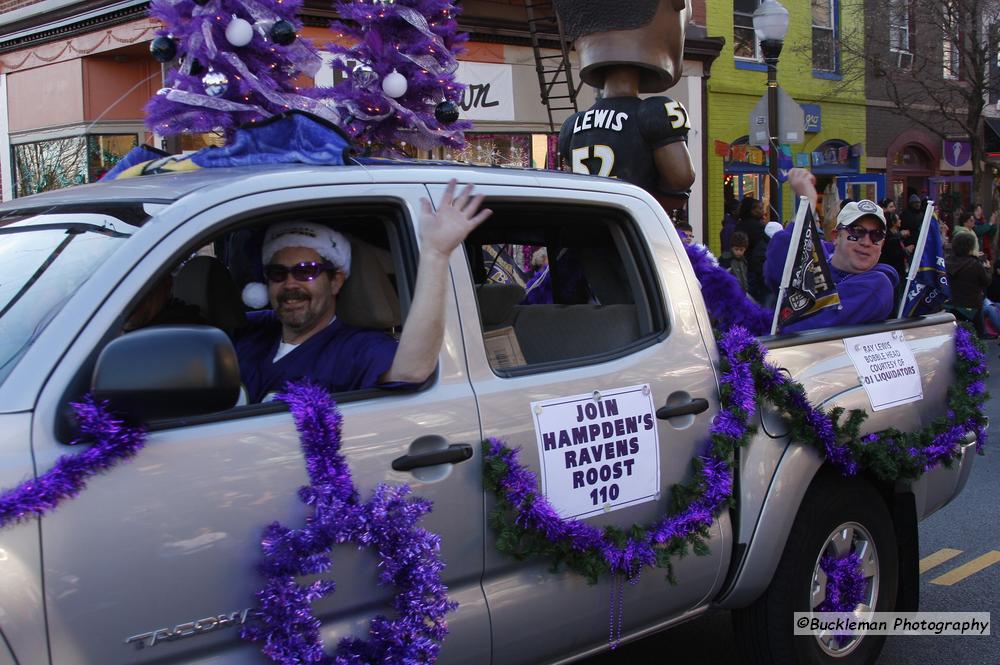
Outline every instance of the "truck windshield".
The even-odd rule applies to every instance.
[[[84,287],[90,276],[116,250],[121,247],[136,228],[106,215],[78,214],[50,214],[29,216],[0,227],[0,382],[4,381],[18,360],[69,298]]]

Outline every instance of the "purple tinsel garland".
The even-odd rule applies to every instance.
[[[314,511],[300,530],[289,529],[275,522],[266,528],[262,541],[264,556],[260,568],[266,584],[256,595],[258,606],[254,620],[243,629],[243,638],[263,643],[262,652],[277,663],[336,663],[340,665],[387,663],[415,664],[434,663],[447,630],[446,614],[458,606],[449,600],[440,578],[443,565],[439,557],[440,538],[416,526],[417,520],[432,509],[429,501],[408,497],[409,488],[378,485],[369,501],[361,504],[346,461],[340,451],[341,418],[326,390],[310,383],[289,384],[278,398],[288,403],[301,438],[310,485],[299,489],[300,499]],[[334,655],[325,654],[320,635],[320,621],[312,614],[311,603],[335,592],[335,582],[321,579],[304,586],[298,583],[296,577],[325,572],[333,565],[327,551],[335,545],[349,542],[375,549],[379,557],[379,583],[398,588],[392,604],[398,615],[394,620],[379,615],[371,620],[368,641],[350,637],[342,639]]]
[[[698,457],[698,487],[701,495],[677,515],[668,514],[641,532],[641,537],[628,537],[621,546],[609,539],[603,530],[578,520],[561,518],[545,498],[537,494],[537,476],[518,461],[518,449],[508,449],[500,439],[490,438],[486,456],[502,459],[508,468],[500,484],[506,499],[516,510],[515,522],[521,527],[536,531],[551,541],[567,539],[574,551],[598,551],[613,574],[634,580],[644,567],[657,565],[656,548],[674,539],[683,539],[710,527],[716,516],[730,501],[732,494],[732,475],[728,460],[711,453]],[[731,388],[734,399],[722,406],[710,429],[711,434],[738,440],[744,436],[755,408],[754,384],[749,362],[740,358],[745,352],[757,346],[755,338],[745,329],[736,327],[724,336],[721,348],[731,364],[731,370],[722,375],[721,382]]]
[[[757,335],[765,335],[769,333],[772,321],[772,313],[759,305],[743,291],[737,279],[726,270],[718,265],[715,259],[703,245],[685,245],[686,251],[702,289],[702,293],[713,327],[720,332],[726,332],[734,326],[741,326]]]
[[[687,539],[703,532],[731,499],[732,485],[730,459],[747,434],[750,420],[757,407],[758,400],[790,381],[775,367],[763,361],[766,353],[748,329],[733,324],[719,340],[719,348],[729,367],[719,378],[723,388],[719,414],[714,418],[710,428],[710,449],[717,450],[711,439],[724,438],[725,457],[715,453],[697,458],[695,466],[697,498],[676,515],[667,515],[651,527],[635,529],[642,537],[629,537],[623,545],[616,545],[600,530],[583,522],[561,518],[543,496],[537,493],[537,476],[518,461],[518,449],[511,449],[498,439],[490,438],[485,457],[501,461],[505,469],[498,483],[501,497],[514,511],[514,524],[552,542],[563,541],[573,552],[598,552],[612,574],[634,579],[645,566],[658,565],[655,547],[676,538]],[[824,450],[828,461],[847,476],[855,475],[860,467],[850,447],[838,440],[834,421],[822,410],[811,405],[802,390],[791,390],[791,403],[783,406],[800,413],[814,436],[814,443]],[[975,431],[980,452],[987,438],[980,404],[976,413],[964,422],[956,423],[954,411],[947,412],[952,425],[921,450],[911,447],[904,452],[914,459],[921,460],[925,470],[954,457],[967,432]],[[967,328],[957,327],[955,337],[956,358],[968,364],[967,370],[974,379],[965,390],[971,396],[983,396],[987,371],[984,356]],[[835,595],[846,605],[854,597],[856,584],[846,577],[849,564],[846,560],[830,568],[836,571]],[[873,432],[861,438],[862,444],[896,447],[897,441]],[[716,280],[702,255],[696,251],[693,258],[701,257],[701,273],[709,283]],[[754,365],[757,369],[759,383],[754,379]]]
[[[89,478],[112,467],[136,454],[144,445],[147,435],[142,428],[129,426],[109,413],[106,403],[98,403],[89,395],[80,402],[71,405],[75,411],[81,434],[71,445],[94,444],[79,454],[60,456],[52,468],[38,476],[0,494],[0,528],[36,516],[40,516],[53,509],[64,499],[74,497],[85,488]]]
[[[866,588],[866,581],[861,566],[861,560],[858,554],[851,552],[841,557],[825,555],[821,558],[820,567],[827,574],[826,593],[824,601],[813,610],[817,612],[827,612],[846,613],[853,612],[864,599]]]

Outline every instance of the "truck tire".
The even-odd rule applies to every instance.
[[[824,553],[842,556],[852,550],[862,557],[866,586],[862,609],[874,602],[876,612],[889,612],[895,608],[898,579],[898,551],[891,516],[880,494],[866,481],[823,474],[813,482],[798,512],[773,579],[761,597],[752,606],[733,612],[733,622],[738,642],[749,663],[764,665],[867,665],[875,663],[885,642],[885,636],[867,636],[843,639],[793,634],[793,612],[810,612],[821,603],[825,595],[825,575],[818,564]]]

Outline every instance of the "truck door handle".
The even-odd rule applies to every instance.
[[[697,414],[703,412],[708,409],[709,404],[707,399],[703,398],[692,398],[689,402],[677,405],[660,407],[656,412],[657,419],[667,419],[684,415]]]
[[[424,453],[405,455],[393,460],[391,466],[394,471],[407,471],[417,468],[450,463],[455,464],[470,460],[473,455],[473,447],[468,444],[453,444],[445,449]]]

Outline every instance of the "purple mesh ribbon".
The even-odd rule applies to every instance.
[[[825,600],[813,610],[819,612],[827,612],[848,613],[853,612],[864,599],[867,585],[861,566],[861,560],[858,554],[850,552],[844,556],[840,557],[825,555],[821,558],[820,567],[827,576]]]
[[[289,529],[276,522],[266,527],[262,540],[263,557],[260,567],[266,585],[255,594],[258,606],[253,619],[242,631],[243,638],[262,644],[262,653],[278,663],[434,663],[448,630],[445,615],[458,605],[448,600],[441,578],[440,538],[416,526],[418,519],[431,510],[430,501],[409,497],[410,488],[379,485],[368,502],[361,503],[347,463],[340,451],[341,417],[326,389],[308,383],[288,384],[278,399],[288,403],[302,442],[310,484],[300,489],[299,498],[313,510],[301,529]],[[302,586],[296,578],[330,570],[330,547],[348,542],[375,549],[378,557],[378,583],[398,589],[392,603],[397,615],[392,619],[377,615],[370,621],[369,640],[343,637],[334,655],[325,654],[320,634],[320,621],[312,614],[311,603],[335,592],[335,582],[321,579]]]
[[[38,476],[0,494],[0,528],[44,514],[54,509],[65,499],[75,497],[85,488],[89,478],[110,469],[135,455],[144,445],[146,438],[144,429],[125,425],[123,421],[112,416],[104,402],[97,402],[88,395],[81,402],[72,404],[79,424],[80,435],[71,445],[91,444],[84,452],[59,457],[53,467]]]

